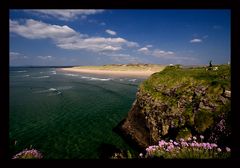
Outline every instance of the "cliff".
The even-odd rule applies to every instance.
[[[134,102],[126,118],[121,123],[119,127],[124,135],[132,140],[141,148],[145,148],[150,145],[155,144],[161,139],[178,139],[182,138],[186,139],[193,135],[204,135],[205,139],[210,142],[214,142],[220,144],[225,144],[230,142],[231,129],[230,124],[231,103],[230,72],[230,65],[221,65],[213,70],[208,70],[204,67],[192,68],[181,68],[178,66],[168,66],[162,71],[152,75],[140,85]]]

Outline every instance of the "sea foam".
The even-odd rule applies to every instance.
[[[70,76],[78,76],[80,75],[74,74],[65,74],[63,75]]]
[[[100,78],[90,77],[82,76],[81,78],[86,79],[93,80],[104,81],[108,81],[112,79],[110,78]]]
[[[31,78],[36,78],[40,79],[41,78],[49,78],[51,76],[41,76],[37,77],[33,77]]]
[[[128,81],[133,82],[134,82],[138,79],[131,79]]]
[[[20,73],[26,72],[28,71],[25,70],[21,71],[16,71]]]
[[[58,94],[62,93],[59,91],[67,90],[73,88],[72,86],[62,86],[60,87],[54,88],[50,88],[46,90],[42,90],[33,92],[34,93],[50,93],[54,92]]]
[[[53,88],[51,88],[47,90],[51,91],[56,91],[58,89]]]
[[[55,89],[60,90],[67,90],[73,88],[72,86],[61,86],[63,87],[58,87]]]

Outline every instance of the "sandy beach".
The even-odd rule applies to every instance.
[[[95,74],[104,75],[121,76],[126,76],[143,77],[147,77],[151,75],[156,72],[159,72],[159,70],[128,70],[124,71],[120,70],[102,70],[86,69],[81,69],[73,67],[74,68],[62,68],[60,69],[64,71],[75,72],[84,73]]]

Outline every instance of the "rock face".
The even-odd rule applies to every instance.
[[[193,135],[204,135],[205,140],[219,144],[228,143],[231,132],[229,121],[229,116],[231,109],[230,74],[230,69],[224,66],[218,69],[220,69],[219,75],[213,72],[205,72],[204,68],[192,69],[182,69],[178,67],[167,67],[164,71],[154,74],[140,86],[136,95],[136,99],[126,118],[120,127],[123,132],[140,146],[140,147],[145,148],[150,145],[155,144],[161,139],[172,139],[187,138]]]

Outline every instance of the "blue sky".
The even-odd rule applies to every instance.
[[[194,65],[199,64],[208,64],[211,59],[214,64],[221,64],[228,63],[231,53],[230,49],[231,43],[230,10],[96,10],[92,9],[86,10],[48,10],[10,10],[9,29],[10,46],[9,57],[11,66],[38,65],[44,66],[55,65],[99,65],[108,64],[143,63],[172,64]]]

